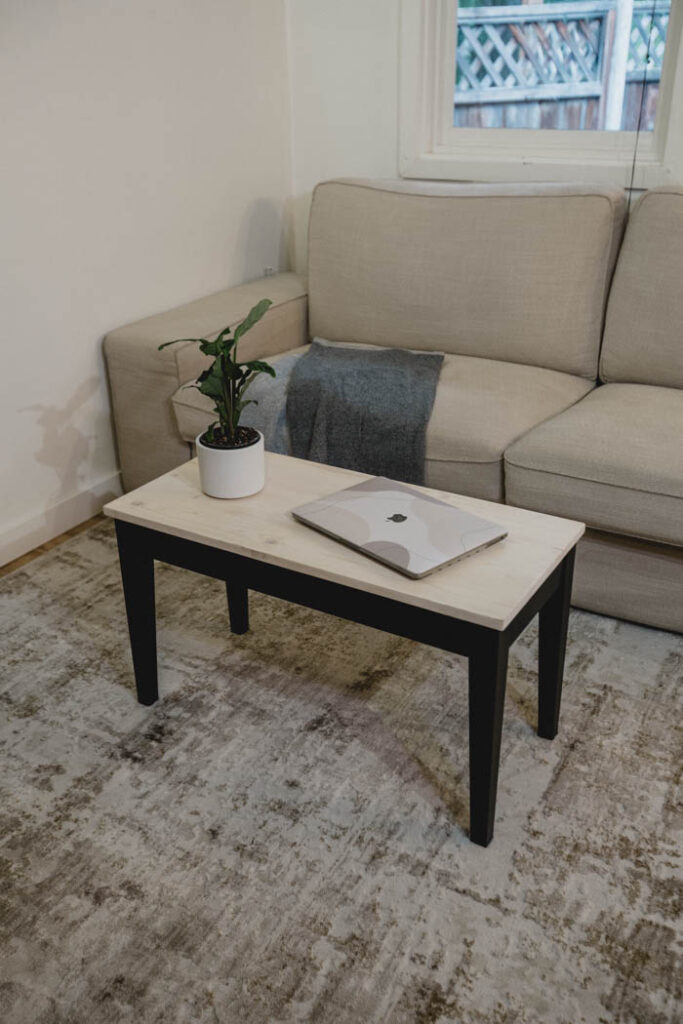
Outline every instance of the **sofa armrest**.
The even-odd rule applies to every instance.
[[[263,318],[240,342],[240,359],[266,358],[307,342],[307,299],[304,285],[295,274],[283,273],[230,288],[177,308],[139,321],[108,333],[104,340],[104,350],[110,385],[115,430],[124,490],[130,490],[175,467],[190,457],[189,445],[179,436],[170,400],[181,384],[196,378],[209,361],[193,343],[181,344],[159,351],[158,346],[163,342],[186,337],[213,337],[225,326],[238,324],[258,300],[267,297],[274,303]]]

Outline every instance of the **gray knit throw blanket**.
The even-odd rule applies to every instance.
[[[297,457],[409,483],[424,483],[425,438],[443,359],[440,353],[416,353],[401,349],[369,349],[320,344],[313,340],[308,352],[296,361],[292,367],[287,388],[286,416],[291,454]]]

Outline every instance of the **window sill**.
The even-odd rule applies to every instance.
[[[498,151],[487,151],[482,145],[476,153],[462,154],[449,149],[414,157],[404,156],[399,161],[399,174],[405,178],[492,182],[515,181],[574,182],[631,187],[632,161],[615,159],[590,160],[554,154],[552,159],[546,156],[526,156],[521,153],[502,153]],[[647,189],[676,182],[680,178],[658,161],[637,159],[632,186],[637,189]]]

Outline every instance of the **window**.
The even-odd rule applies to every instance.
[[[585,130],[653,130],[670,12],[670,0],[556,0],[532,5],[508,0],[458,0],[453,125],[462,127]]]
[[[580,180],[629,185],[635,156],[635,187],[648,187],[683,178],[683,64],[680,41],[683,18],[683,0],[549,0],[533,3],[496,0],[404,0],[402,15],[400,170],[404,176],[488,180]]]

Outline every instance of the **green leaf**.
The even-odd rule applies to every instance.
[[[250,404],[258,404],[258,400],[248,399],[250,400],[240,401],[236,403],[238,418],[244,408]]]
[[[272,300],[268,299],[263,299],[254,305],[245,318],[234,331],[234,341],[235,343],[260,320],[272,304]]]
[[[222,399],[223,395],[223,388],[222,379],[219,366],[216,360],[210,368],[202,372],[197,380],[197,385],[200,392],[214,399]]]
[[[222,344],[226,340],[227,336],[231,331],[232,329],[229,325],[220,331],[217,336],[215,340],[215,344]]]
[[[232,380],[239,380],[241,376],[241,372],[238,366],[227,358],[223,360],[224,364],[223,371],[227,379]]]
[[[219,383],[212,379],[204,382],[199,386],[198,390],[203,394],[215,401],[222,398],[222,390]]]
[[[243,367],[246,367],[249,373],[267,373],[273,377],[276,377],[276,372],[272,366],[265,362],[258,360],[254,360],[243,364],[239,364]]]
[[[182,339],[177,339],[163,343],[158,346],[159,351],[171,345],[177,344],[182,342],[189,343],[201,344],[205,339],[191,338],[180,338]]]
[[[210,341],[203,339],[200,343],[200,349],[202,353],[211,356],[215,356],[219,354],[221,350],[220,346],[217,341]]]
[[[163,343],[158,346],[159,351],[169,346],[183,342],[190,342],[199,345],[202,352],[207,355],[211,355],[215,356],[223,353],[227,354],[235,343],[235,339],[226,340],[232,329],[230,326],[222,329],[213,341],[203,338],[185,338],[177,339]]]
[[[259,369],[255,369],[249,371],[243,378],[238,388],[238,397],[241,397],[256,379],[261,371]],[[275,372],[272,367],[268,367],[268,371],[275,377]],[[248,366],[252,364],[242,364]]]

